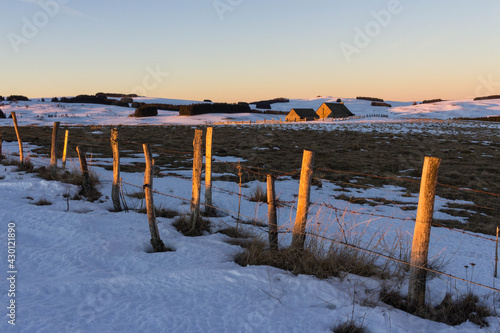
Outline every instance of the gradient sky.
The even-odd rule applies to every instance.
[[[342,97],[370,96],[393,100],[409,101],[435,98],[458,99],[481,95],[500,94],[500,2],[493,0],[387,1],[286,0],[40,0],[45,4],[52,2],[61,4],[57,13],[46,13],[37,0],[6,0],[0,13],[0,54],[1,66],[0,95],[22,94],[32,98],[96,93],[100,91],[129,93],[142,91],[151,97],[157,97],[236,102],[280,97],[297,98],[312,98],[319,95]],[[348,61],[342,50],[342,44],[358,48]],[[359,32],[369,29],[369,45],[359,37]],[[389,13],[380,24],[372,13]],[[29,25],[34,25],[38,31],[29,30]],[[150,75],[159,69],[160,75]]]

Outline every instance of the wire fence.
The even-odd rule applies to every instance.
[[[414,222],[416,218],[412,215],[407,215],[402,217],[378,213],[376,209],[368,212],[338,206],[324,202],[315,202],[312,207],[320,207],[334,213],[349,214],[356,216],[362,216],[368,218],[361,223],[377,220],[394,220],[406,222]],[[293,177],[300,173],[300,169],[286,171],[269,169],[235,163],[213,158],[214,162],[226,165],[237,171],[241,171],[261,177],[270,174],[277,179]],[[303,236],[308,236],[372,255],[401,264],[412,266],[409,262],[369,249],[365,248],[310,231],[305,231]],[[226,208],[201,203],[204,207],[209,207],[217,211],[232,216],[237,223],[248,223],[266,232],[269,225],[268,221],[244,215]],[[389,177],[370,174],[320,168],[315,169],[327,173],[345,174],[414,183],[419,184],[420,180],[401,177]],[[419,268],[450,278],[485,288],[500,293],[500,289],[475,282],[425,267],[418,266]],[[447,228],[449,231],[499,244],[497,239],[445,226],[438,223],[432,223],[434,227]],[[227,195],[245,199],[249,201],[255,200],[254,197],[217,186],[212,184],[211,188]],[[471,189],[439,183],[437,185],[460,191],[473,192],[478,194],[496,197],[500,196],[499,194],[486,191]],[[51,162],[49,157],[32,155],[28,157],[32,163],[40,167],[50,167]],[[193,157],[193,152],[170,150],[159,147],[154,147],[155,151],[166,154],[171,154],[188,158]],[[189,177],[181,176],[163,172],[157,169],[154,174],[158,177],[171,177],[188,182],[193,180]],[[169,194],[154,189],[152,193],[179,200],[188,203],[192,200],[175,194]],[[297,200],[285,201],[276,200],[278,208],[285,208],[295,209],[297,205]],[[346,185],[355,186],[400,194],[400,192],[381,189],[380,187],[371,186],[342,182]],[[80,137],[73,137],[74,139],[85,140],[85,146],[90,146],[102,148],[110,148],[104,143],[88,143],[88,138]],[[141,191],[145,190],[143,185],[137,184],[121,179],[120,183]],[[130,163],[120,165],[124,167],[131,168],[143,173],[146,168]],[[279,233],[288,234],[293,232],[292,228],[282,225],[278,225]],[[92,173],[103,179],[114,180],[101,172],[93,170]],[[142,146],[142,143],[124,140],[119,141],[123,143]],[[473,206],[495,211],[495,208],[470,204]],[[322,178],[316,178],[317,180],[338,183]],[[392,204],[401,209],[401,205],[393,201]],[[78,167],[73,163],[73,168]],[[136,153],[141,154],[142,150]],[[241,219],[248,219],[246,222]]]

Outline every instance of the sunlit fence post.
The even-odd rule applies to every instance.
[[[23,143],[20,134],[17,119],[16,114],[15,112],[11,112],[11,114],[13,121],[14,126],[18,142],[19,147],[19,151],[21,167],[23,167],[24,163]]]
[[[297,210],[292,239],[292,247],[304,249],[306,226],[310,201],[310,195],[314,158],[314,152],[305,150],[303,155],[303,159],[300,180]]]
[[[441,159],[432,157],[426,157],[424,163],[419,198],[412,248],[408,299],[411,307],[415,307],[422,308],[425,304],[426,279],[427,271],[422,268],[426,268],[428,259],[428,251],[430,239],[431,223],[432,223],[438,172]]]
[[[202,166],[203,162],[202,145],[202,138],[203,130],[195,130],[195,137],[193,143],[194,150],[193,163],[192,190],[192,196],[190,208],[191,212],[191,231],[194,231],[199,220],[200,212],[200,198],[201,186]]]
[[[162,240],[161,240],[156,220],[154,203],[153,198],[153,161],[152,156],[151,149],[149,144],[143,144],[143,148],[145,157],[146,166],[144,178],[144,185],[143,185],[147,211],[148,221],[151,235],[151,239],[150,241],[154,252],[165,252],[166,250],[165,246]]]
[[[112,192],[111,196],[113,201],[114,211],[118,212],[122,210],[120,199],[120,167],[119,144],[119,134],[118,129],[115,128],[111,130],[111,144],[113,156],[113,175]]]
[[[212,198],[212,148],[213,128],[208,126],[206,134],[206,141],[205,164],[205,213],[211,217],[215,212],[212,206],[213,205]]]

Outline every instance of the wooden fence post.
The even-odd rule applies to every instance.
[[[417,213],[412,246],[408,301],[411,308],[422,308],[425,304],[426,281],[427,271],[424,269],[427,265],[431,226],[433,218],[433,214],[438,172],[441,159],[432,157],[425,157],[422,175]]]
[[[68,140],[69,132],[67,129],[65,132],[64,146],[63,150],[62,163],[62,168],[64,169],[66,166],[67,150],[68,144]]]
[[[201,181],[203,159],[202,148],[202,138],[203,130],[195,130],[195,137],[193,143],[194,150],[193,161],[192,193],[191,206],[190,204],[191,212],[191,232],[194,231],[198,223],[199,218],[200,214],[200,203]]]
[[[242,169],[240,163],[240,161],[238,161],[238,165],[237,167],[239,179],[239,184],[238,182],[239,188],[239,195],[238,193],[239,200],[238,205],[237,222],[241,221],[240,220],[241,205],[242,191],[242,174],[243,176]],[[238,225],[237,226],[238,228]]]
[[[76,149],[79,158],[80,166],[82,174],[82,194],[85,196],[89,196],[91,192],[92,188],[88,167],[85,154],[85,151],[83,147],[77,146]]]
[[[497,227],[496,230],[496,240],[495,257],[495,266],[494,277],[497,278],[498,272],[498,260],[499,262],[498,254],[499,236],[499,227]]]
[[[303,249],[305,241],[305,232],[310,200],[310,190],[313,170],[314,156],[314,152],[310,151],[304,150],[300,181],[298,201],[296,217],[292,237],[292,247],[295,247]]]
[[[268,212],[269,236],[269,245],[271,250],[278,250],[278,235],[277,216],[276,212],[275,189],[275,184],[274,177],[268,173],[267,178],[267,190]]]
[[[54,175],[57,169],[57,145],[60,122],[54,122],[53,127],[52,135],[51,148],[51,171],[53,175]]]
[[[205,164],[205,211],[207,215],[212,216],[215,212],[212,206],[213,205],[212,198],[212,154],[213,132],[213,127],[208,127],[206,135],[206,141]]]
[[[119,144],[119,133],[117,128],[111,129],[111,136],[110,140],[112,149],[113,157],[113,176],[112,191],[111,195],[115,212],[122,211],[120,200],[120,167]]]
[[[20,159],[21,167],[25,166],[24,165],[24,162],[23,145],[21,137],[19,131],[16,114],[15,112],[11,112],[11,114],[13,121],[17,138],[18,139],[19,149]]]
[[[144,191],[146,203],[147,213],[149,226],[151,235],[151,239],[150,241],[154,252],[165,252],[166,250],[164,243],[161,239],[156,221],[155,210],[153,198],[153,161],[152,156],[151,149],[149,144],[143,144],[144,155],[145,155],[146,166],[144,178]]]
[[[3,136],[3,132],[0,132],[0,159],[1,159],[3,155],[2,154],[2,150]]]

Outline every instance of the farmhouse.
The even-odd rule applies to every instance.
[[[312,109],[303,109],[295,108],[297,109],[292,109],[286,117],[286,121],[310,121],[315,120],[319,118],[318,114]]]
[[[316,112],[320,119],[329,118],[341,118],[353,116],[354,114],[350,112],[348,108],[342,103],[323,103]]]

